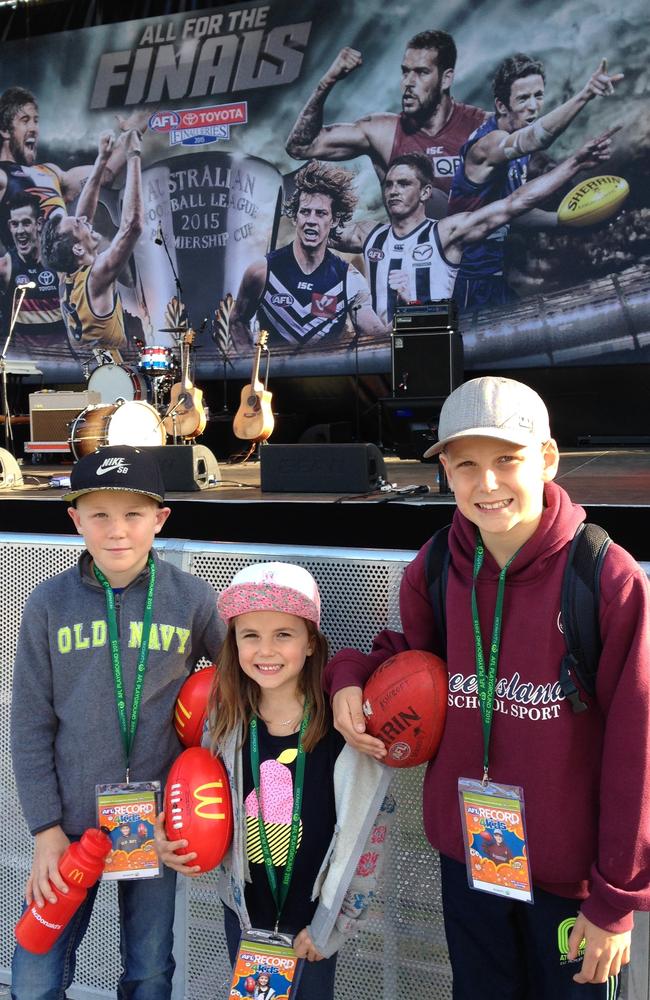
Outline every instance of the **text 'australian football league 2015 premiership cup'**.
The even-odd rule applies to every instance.
[[[217,151],[197,151],[190,154],[170,156],[143,170],[145,232],[134,253],[138,276],[136,288],[144,290],[150,330],[145,330],[147,340],[166,346],[174,346],[174,333],[159,333],[172,325],[166,306],[178,291],[172,267],[165,254],[166,247],[177,272],[185,314],[177,325],[193,327],[197,333],[197,366],[210,365],[214,347],[210,342],[210,324],[204,324],[204,319],[210,319],[226,293],[236,296],[242,276],[249,264],[265,255],[271,248],[272,233],[281,202],[282,177],[275,167],[260,158]]]

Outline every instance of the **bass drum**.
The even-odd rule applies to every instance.
[[[102,447],[112,445],[127,445],[135,447],[164,445],[166,441],[166,433],[157,411],[148,403],[140,401],[128,401],[123,403],[95,404],[86,407],[77,417],[71,427],[70,447],[76,461]]]
[[[130,401],[138,400],[151,401],[152,393],[151,381],[146,375],[129,366],[112,364],[104,364],[95,369],[91,374],[88,381],[88,390],[98,392],[102,403],[112,403],[119,399]]]

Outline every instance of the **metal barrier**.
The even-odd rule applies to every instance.
[[[443,1000],[451,997],[451,976],[444,938],[437,857],[424,838],[421,815],[422,767],[398,772],[392,787],[399,801],[397,821],[391,836],[381,901],[375,905],[363,931],[341,951],[337,973],[336,1000],[391,1000],[423,994]],[[323,628],[334,652],[347,645],[368,649],[375,634],[382,628],[399,628],[398,591],[403,569],[414,556],[414,552],[226,544],[163,540],[155,543],[161,558],[207,580],[218,593],[237,571],[252,562],[275,559],[303,564],[317,578],[323,601]],[[76,536],[0,534],[0,620],[4,623],[0,648],[0,791],[3,819],[0,842],[0,982],[9,983],[14,925],[20,912],[24,886],[31,864],[32,844],[19,807],[12,772],[9,741],[9,718],[13,661],[24,601],[36,584],[75,563],[83,542]],[[215,879],[208,874],[196,880],[179,879],[175,932],[176,971],[173,1000],[211,1000],[226,996],[229,968]],[[118,926],[114,883],[101,885],[91,924],[79,952],[75,984],[69,992],[70,1000],[114,996],[119,967]],[[648,923],[641,919],[629,993],[636,1000],[648,999]]]

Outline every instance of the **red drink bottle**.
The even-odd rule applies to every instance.
[[[100,830],[92,828],[84,832],[79,841],[71,843],[60,859],[59,872],[69,888],[66,894],[52,886],[57,901],[51,904],[47,899],[41,909],[33,901],[23,913],[15,928],[16,939],[21,946],[32,953],[43,954],[50,950],[75,912],[87,896],[88,889],[96,883],[102,874],[105,859],[112,849],[111,839]]]

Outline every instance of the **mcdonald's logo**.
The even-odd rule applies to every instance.
[[[217,821],[226,819],[226,813],[222,811],[213,812],[209,811],[211,806],[221,806],[225,800],[221,794],[209,794],[214,790],[223,789],[223,781],[218,781],[206,783],[197,787],[193,792],[194,797],[198,803],[194,809],[195,814],[203,819],[213,820]]]
[[[184,706],[179,697],[176,702],[175,719],[178,728],[183,729],[187,720],[190,718],[192,713]]]
[[[73,868],[68,877],[70,881],[82,883],[84,879],[84,872],[77,868]]]

